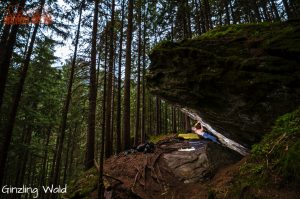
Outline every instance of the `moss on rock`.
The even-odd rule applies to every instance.
[[[176,104],[188,107],[199,112],[200,116],[218,131],[232,139],[249,147],[260,140],[264,134],[269,131],[275,120],[278,116],[291,111],[300,105],[300,70],[299,66],[300,60],[300,21],[287,21],[289,22],[233,25],[217,28],[196,38],[175,43],[166,41],[154,47],[150,55],[151,63],[147,76],[147,82],[150,92]]]
[[[252,146],[251,156],[245,164],[241,167],[238,175],[236,176],[230,192],[227,198],[265,198],[257,195],[261,192],[264,192],[268,189],[278,189],[280,190],[294,188],[300,186],[300,107],[294,111],[278,118],[271,132],[265,135],[261,142]]]

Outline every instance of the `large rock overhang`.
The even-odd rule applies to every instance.
[[[151,63],[147,76],[147,85],[151,93],[183,107],[187,107],[197,111],[203,119],[219,132],[241,144],[248,146],[259,141],[264,133],[268,132],[278,116],[291,111],[300,105],[300,21],[291,21],[282,23],[266,24],[256,24],[238,25],[222,27],[207,33],[197,38],[176,43],[170,42],[163,42],[153,49],[150,55]]]

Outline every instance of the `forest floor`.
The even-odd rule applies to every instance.
[[[171,171],[166,171],[166,165],[159,159],[163,154],[175,150],[167,146],[173,143],[174,135],[165,136],[165,137],[157,143],[154,153],[142,153],[138,152],[126,155],[123,152],[116,156],[109,158],[105,163],[104,169],[107,175],[106,179],[108,180],[111,187],[111,192],[106,192],[108,199],[112,193],[116,198],[145,198],[150,199],[154,198],[171,199],[182,199],[186,198],[191,199],[207,198],[208,194],[206,185],[201,183],[193,183],[186,184],[174,176]],[[161,148],[162,144],[166,146],[164,149]],[[97,195],[95,191],[94,196]],[[117,180],[112,178],[117,178]]]
[[[233,189],[234,189],[233,185],[240,172],[240,168],[246,163],[249,158],[247,156],[234,164],[225,167],[218,170],[213,177],[204,182],[190,183],[186,184],[182,181],[180,181],[172,175],[161,174],[161,172],[167,172],[159,159],[160,156],[167,151],[162,151],[158,146],[172,143],[172,135],[159,142],[154,153],[135,153],[127,155],[121,154],[108,159],[105,164],[105,170],[109,176],[117,177],[120,182],[110,179],[110,183],[117,188],[111,188],[116,192],[107,192],[108,196],[112,194],[116,195],[121,194],[121,198],[139,198],[136,194],[143,198],[182,199],[201,199],[224,198],[231,198]],[[242,192],[237,194],[239,198],[261,198],[284,199],[288,199],[299,198],[299,192],[290,187],[282,186],[275,183],[275,186],[268,186],[260,188],[245,187]],[[173,149],[168,149],[169,151]]]
[[[240,170],[243,165],[247,163],[249,157],[247,156],[235,163],[217,170],[215,174],[201,182],[187,183],[175,176],[160,157],[165,153],[173,151],[172,147],[174,143],[174,135],[169,135],[157,143],[153,153],[146,153],[136,152],[127,154],[123,152],[106,160],[104,167],[106,192],[105,195],[107,199],[115,198],[126,199],[137,199],[141,198],[146,199],[214,199],[218,198],[222,199],[243,198],[255,198],[290,199],[299,198],[299,192],[296,187],[284,186],[275,183],[269,186],[259,187],[246,186],[236,194],[235,186],[239,177]],[[88,198],[97,199],[97,186],[94,185],[93,191],[89,192],[85,197],[74,197],[77,198]],[[90,172],[85,178],[91,175]],[[97,180],[97,173],[94,174]]]

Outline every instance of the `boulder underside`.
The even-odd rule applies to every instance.
[[[151,63],[147,76],[147,84],[150,92],[182,107],[187,107],[198,112],[201,118],[219,132],[232,139],[248,147],[260,140],[264,133],[269,131],[274,121],[278,116],[291,111],[300,105],[300,21],[290,21],[285,23],[235,25],[218,28],[195,39],[183,41],[179,43],[164,42],[155,47],[150,55]]]

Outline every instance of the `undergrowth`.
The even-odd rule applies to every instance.
[[[269,134],[266,134],[261,142],[252,146],[251,155],[249,159],[240,169],[240,171],[234,183],[231,195],[239,198],[244,198],[244,192],[249,189],[263,189],[264,187],[281,188],[298,185],[300,184],[300,121],[300,108],[291,113],[288,113],[278,118],[272,130]],[[250,198],[253,196],[249,195],[245,198]]]
[[[93,169],[90,169],[81,173],[78,178],[77,178],[69,183],[68,188],[68,193],[62,196],[63,199],[75,199],[79,198],[86,199],[90,198],[90,194],[97,189],[98,174],[96,168],[91,168]]]

